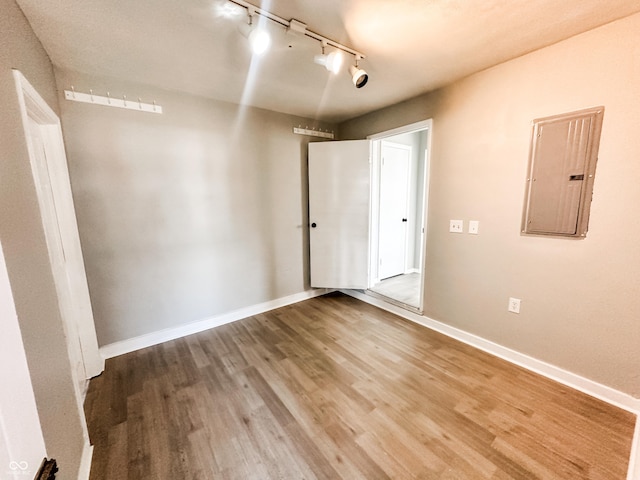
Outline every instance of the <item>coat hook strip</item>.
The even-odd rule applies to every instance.
[[[325,132],[318,130],[314,128],[310,129],[309,128],[293,127],[293,133],[295,134],[311,136],[332,139],[336,138],[333,131],[329,132],[329,131]]]
[[[95,105],[101,105],[115,107],[152,113],[164,113],[162,108],[154,99],[153,104],[149,104],[142,102],[141,97],[137,97],[137,102],[128,101],[126,95],[122,95],[122,99],[112,97],[109,90],[106,92],[106,96],[95,95],[93,89],[89,89],[89,93],[84,93],[76,92],[74,86],[71,86],[71,90],[65,90],[64,93],[67,100],[75,101],[85,103],[91,103]]]

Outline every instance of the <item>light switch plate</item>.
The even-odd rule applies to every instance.
[[[463,233],[463,220],[450,220],[450,225],[449,232],[456,233]]]
[[[508,307],[508,311],[514,313],[519,314],[520,312],[520,304],[521,300],[517,298],[510,297],[509,300]]]
[[[469,221],[468,229],[468,233],[471,234],[476,234],[476,236],[479,232],[479,221],[474,220],[470,220],[472,221]]]

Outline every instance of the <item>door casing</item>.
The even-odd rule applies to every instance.
[[[18,70],[13,71],[17,90],[25,136],[44,229],[62,317],[68,340],[68,351],[73,368],[74,382],[81,412],[83,399],[88,379],[101,373],[104,369],[104,361],[99,351],[75,213],[60,121],[57,115]]]
[[[382,140],[395,136],[424,130],[428,131],[425,155],[424,186],[421,202],[423,206],[422,210],[421,227],[422,231],[419,262],[420,268],[420,291],[419,306],[415,307],[402,304],[401,306],[422,314],[424,307],[424,296],[426,269],[428,206],[430,175],[430,154],[432,146],[433,130],[433,119],[428,119],[378,133],[367,137],[372,143],[372,192],[371,233],[370,242],[372,253],[378,250],[378,228],[379,209],[377,199],[380,190],[375,188],[379,183],[379,169],[375,162],[379,161],[380,144]],[[369,272],[377,272],[378,259],[376,254],[371,254]],[[373,287],[377,275],[371,273],[369,288]]]

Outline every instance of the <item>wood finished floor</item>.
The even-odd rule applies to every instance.
[[[94,452],[90,480],[178,479],[512,479],[625,479],[636,416],[342,294],[333,294],[265,313],[202,333],[108,360],[104,374],[91,381],[85,405]]]

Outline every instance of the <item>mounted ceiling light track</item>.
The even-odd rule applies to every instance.
[[[287,31],[306,36],[320,42],[322,47],[322,54],[314,56],[314,62],[324,66],[328,70],[334,73],[338,72],[342,64],[342,51],[355,57],[354,65],[350,67],[350,75],[356,88],[362,88],[368,82],[368,74],[359,67],[359,61],[365,58],[364,54],[353,49],[307,29],[307,25],[295,19],[287,20],[242,0],[228,0],[229,2],[245,8],[249,17],[248,24],[241,27],[241,32],[248,38],[253,53],[259,55],[263,53],[269,48],[270,40],[268,33],[259,26],[254,24],[254,17],[258,15],[284,27]],[[324,53],[328,46],[336,49],[328,54]]]

